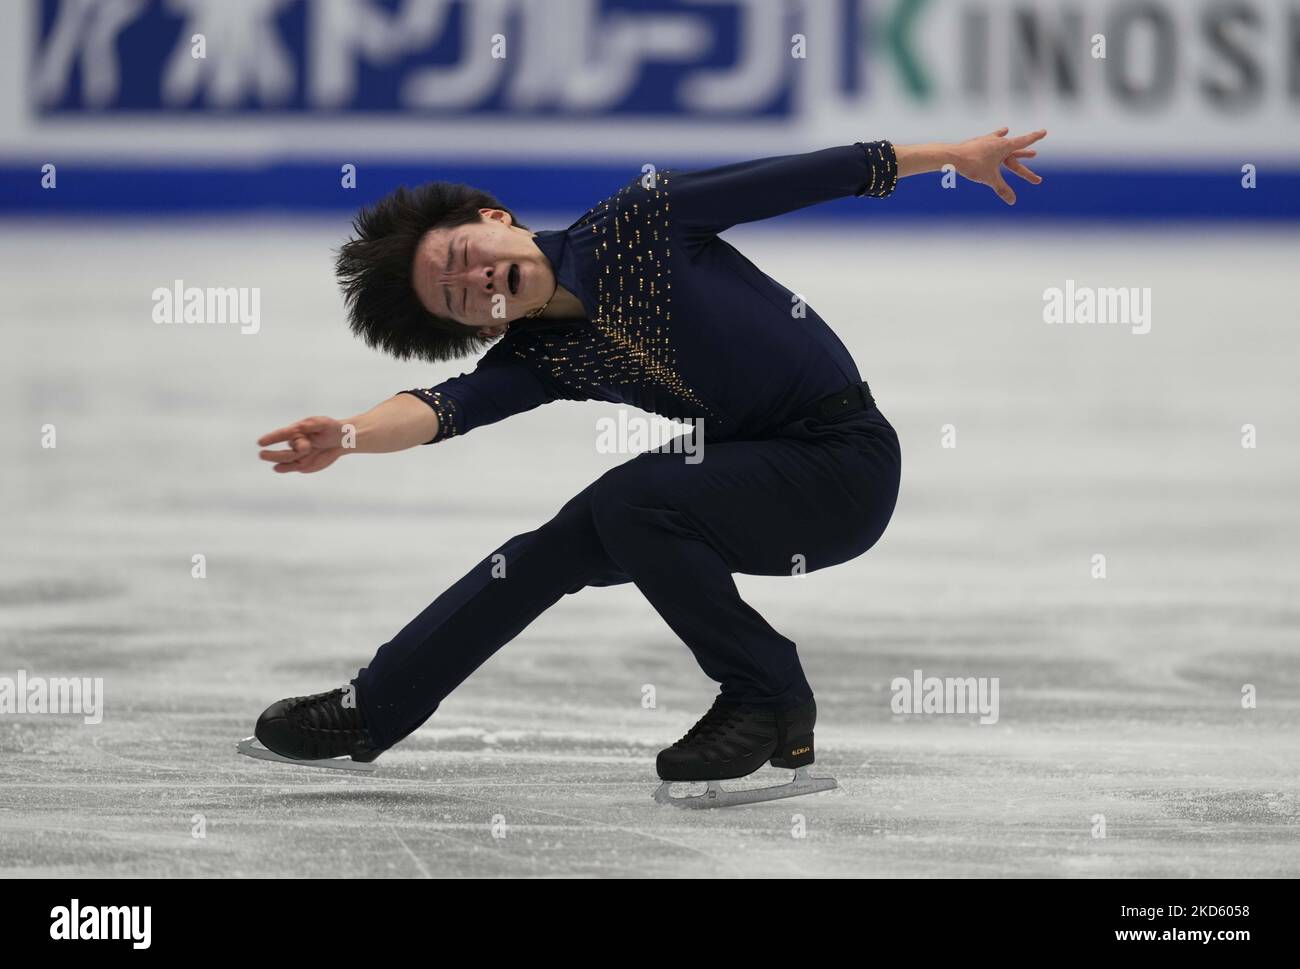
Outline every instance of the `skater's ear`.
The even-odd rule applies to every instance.
[[[486,208],[479,208],[479,214],[484,220],[498,222],[506,226],[513,226],[513,218],[510,212],[502,209]]]

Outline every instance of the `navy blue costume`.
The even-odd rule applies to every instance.
[[[899,485],[900,452],[896,433],[875,405],[829,417],[815,411],[818,402],[862,381],[844,345],[818,315],[717,235],[727,228],[845,196],[887,197],[897,185],[897,163],[892,144],[875,141],[692,172],[658,172],[639,178],[562,231],[539,231],[534,238],[562,285],[582,302],[587,320],[517,320],[471,372],[414,393],[437,411],[440,441],[557,399],[618,401],[670,418],[696,421],[704,460],[693,464],[667,448],[642,454],[608,472],[564,505],[551,521],[496,548],[386,644],[356,677],[358,703],[376,746],[389,747],[418,727],[460,682],[562,596],[589,586],[634,582],[727,698],[784,709],[812,698],[794,645],[740,598],[731,574],[785,575],[827,567],[856,557],[877,542],[892,515]]]

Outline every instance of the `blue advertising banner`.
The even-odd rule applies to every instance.
[[[41,0],[37,40],[36,95],[41,114],[72,115],[84,112],[336,112],[583,116],[677,116],[701,112],[739,118],[789,116],[793,110],[792,89],[799,60],[785,56],[786,35],[798,32],[798,10],[777,0],[764,10],[753,4],[688,0],[571,0],[512,2],[505,0],[324,0],[191,0],[87,3],[82,0]],[[858,0],[822,0],[844,52],[837,63],[838,83],[847,94],[858,90],[853,52],[863,39]]]

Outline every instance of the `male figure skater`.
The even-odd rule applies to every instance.
[[[430,388],[406,391],[347,421],[315,416],[262,436],[260,456],[280,472],[320,472],[344,454],[390,452],[445,440],[559,398],[621,402],[670,418],[697,420],[707,446],[699,464],[663,450],[639,455],[609,471],[563,506],[550,521],[497,547],[380,649],[347,689],[275,702],[261,715],[254,734],[268,752],[296,762],[369,762],[420,726],[458,684],[564,595],[589,586],[633,582],[721,689],[715,703],[686,736],[657,755],[664,800],[668,781],[710,781],[709,803],[729,803],[715,782],[748,775],[766,763],[796,770],[796,781],[749,800],[816,791],[805,769],[814,759],[815,702],[794,645],[740,598],[731,574],[790,575],[795,561],[811,571],[851,560],[879,540],[893,512],[900,479],[899,443],[842,343],[815,312],[791,313],[797,298],[718,236],[728,228],[844,196],[888,197],[899,179],[947,166],[1015,204],[1002,167],[1037,185],[1042,180],[1022,163],[1045,130],[1009,139],[1007,128],[960,143],[896,146],[882,140],[692,172],[649,172],[599,204],[566,230],[529,231],[490,194],[439,181],[395,192],[359,214],[336,262],[353,332],[395,357],[440,360],[462,356],[499,337],[472,371]],[[354,447],[344,447],[345,424],[355,428]],[[494,578],[496,556],[504,556],[505,578]]]

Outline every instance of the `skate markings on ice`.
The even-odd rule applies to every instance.
[[[373,773],[377,767],[374,763],[357,762],[345,757],[316,760],[297,760],[280,755],[264,747],[252,736],[238,742],[236,746],[237,752],[252,758],[304,767],[362,773]]]
[[[673,797],[671,793],[672,783],[692,783],[663,781],[655,791],[653,797],[657,804],[688,808],[717,808],[757,803],[821,792],[837,788],[837,781],[831,777],[811,777],[808,766],[795,769],[793,778],[787,783],[764,787],[730,791],[722,787],[720,781],[708,781],[706,791],[700,794]]]

